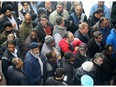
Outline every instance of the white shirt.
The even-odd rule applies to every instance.
[[[34,54],[30,51],[31,54],[36,58],[37,58],[40,64],[41,69],[41,73],[43,76],[43,63],[39,56],[40,55]]]
[[[18,31],[18,26],[13,16],[11,14],[11,18],[7,17],[9,21],[13,24],[16,24],[15,30],[16,28]]]
[[[17,52],[19,51],[15,48],[14,52],[10,52],[16,57],[18,57]]]

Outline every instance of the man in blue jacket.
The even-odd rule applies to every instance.
[[[41,83],[41,79],[43,75],[43,64],[39,56],[39,44],[35,42],[32,42],[29,46],[30,49],[27,53],[24,60],[24,70],[28,80],[29,85],[40,85]]]
[[[111,31],[106,40],[106,44],[112,44],[114,48],[115,52],[116,50],[116,22],[112,24],[114,25],[114,27]]]
[[[94,15],[93,14],[97,9],[98,8],[103,8],[104,12],[104,16],[108,19],[110,19],[110,10],[104,3],[106,2],[102,1],[98,1],[98,3],[92,6],[90,12],[90,16]]]
[[[114,48],[115,52],[116,50],[116,39],[115,41],[116,37],[116,2],[114,2],[112,3],[111,14],[111,22],[113,25],[114,26],[111,31],[109,35],[106,40],[106,44],[112,44]]]

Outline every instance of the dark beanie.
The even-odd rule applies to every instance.
[[[47,45],[55,41],[53,37],[51,35],[47,35],[45,38],[45,42]]]
[[[7,10],[8,10],[12,11],[13,9],[11,5],[9,4],[7,4],[2,7],[2,12],[4,15]]]
[[[98,8],[97,9],[94,13],[101,13],[102,12],[103,13],[104,12],[103,8],[100,7]]]
[[[33,42],[29,45],[29,49],[32,49],[40,47],[39,46],[39,44],[35,42]]]
[[[45,15],[46,13],[46,9],[42,7],[40,7],[37,12],[38,12],[38,14],[44,13]]]
[[[12,23],[8,21],[6,21],[3,26],[4,28],[8,27],[12,27]]]
[[[66,60],[72,58],[70,57],[74,57],[74,54],[71,52],[66,52],[64,55],[64,57]]]

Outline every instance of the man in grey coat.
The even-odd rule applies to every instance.
[[[15,58],[15,56],[12,60],[12,64],[14,65],[10,66],[9,65],[8,72],[8,83],[6,84],[11,85],[27,85],[28,84],[26,75],[25,74],[23,70],[21,69],[23,64],[22,60],[19,58]]]

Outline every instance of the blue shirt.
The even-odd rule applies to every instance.
[[[103,5],[104,15],[107,19],[110,19],[110,9],[105,5]],[[93,5],[90,11],[90,16],[94,15],[93,14],[97,9],[98,7],[99,9],[98,4],[94,4],[96,5]]]

